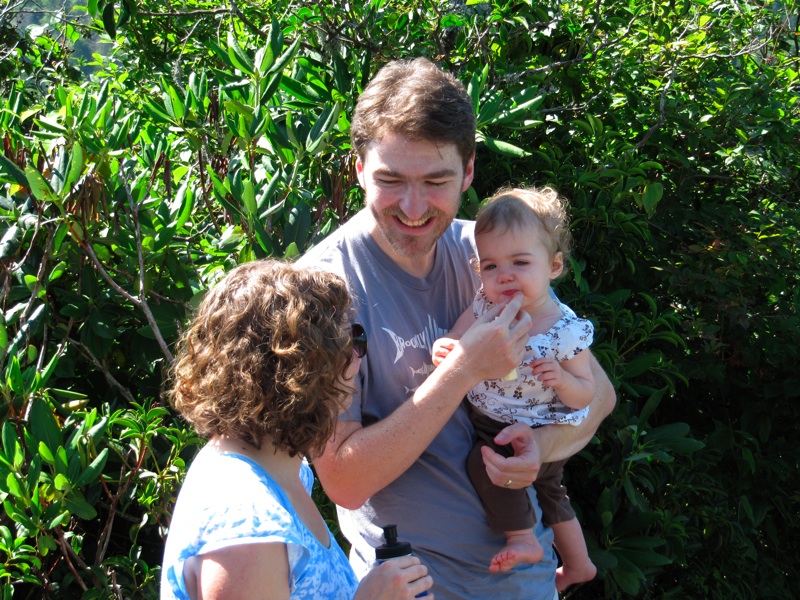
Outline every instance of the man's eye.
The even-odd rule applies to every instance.
[[[428,184],[434,187],[441,187],[446,185],[450,182],[446,181],[429,181]]]

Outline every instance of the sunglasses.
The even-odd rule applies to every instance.
[[[357,357],[362,358],[367,355],[367,335],[363,325],[354,322],[351,327],[351,334],[353,351],[354,351]]]

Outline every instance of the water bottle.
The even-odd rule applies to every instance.
[[[412,550],[411,545],[407,542],[398,541],[397,536],[397,527],[394,523],[383,527],[385,543],[376,548],[376,559],[379,564],[387,560],[412,555]],[[427,596],[427,591],[425,591],[415,597],[420,597]]]

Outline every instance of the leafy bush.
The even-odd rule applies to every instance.
[[[456,73],[467,84],[478,118],[478,172],[461,210],[473,217],[480,200],[505,183],[552,185],[570,198],[576,253],[558,294],[596,324],[595,352],[619,389],[620,405],[566,474],[600,576],[566,595],[578,598],[790,598],[798,586],[797,452],[794,447],[797,383],[799,169],[797,5],[793,2],[616,2],[436,1],[346,3],[294,1],[240,2],[227,7],[196,1],[172,4],[88,2],[82,22],[64,16],[24,32],[15,27],[22,3],[0,8],[0,262],[0,342],[2,442],[0,450],[0,582],[4,597],[154,597],[170,509],[188,462],[201,442],[164,406],[161,397],[174,343],[199,296],[234,264],[265,256],[295,257],[360,208],[347,131],[354,102],[372,74],[389,59],[425,55]],[[81,36],[104,40],[110,53],[84,65],[70,50]],[[318,501],[332,520],[329,502],[317,491]]]

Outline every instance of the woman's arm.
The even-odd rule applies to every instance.
[[[265,543],[261,544],[247,544],[232,546],[188,559],[184,568],[184,578],[189,596],[195,600],[250,600],[254,599],[273,600],[290,600],[289,581],[289,567],[286,545],[281,543]]]
[[[190,597],[195,600],[290,600],[289,569],[286,545],[281,543],[265,543],[233,546],[190,559],[186,564],[184,576]],[[417,595],[432,588],[433,581],[426,568],[417,557],[409,556],[388,561],[371,570],[359,584],[354,600],[411,600]],[[435,596],[429,592],[427,597],[433,600]]]

